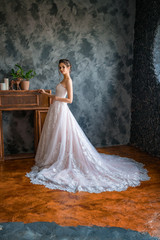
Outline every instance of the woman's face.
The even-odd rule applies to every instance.
[[[59,69],[62,74],[64,75],[69,73],[70,71],[70,67],[67,67],[64,63],[60,63],[59,65]]]

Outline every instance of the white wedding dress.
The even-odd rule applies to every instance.
[[[114,155],[99,154],[89,141],[75,119],[68,107],[67,103],[55,101],[50,107],[46,117],[39,143],[35,159],[35,165],[30,172],[25,175],[30,178],[30,179],[33,184],[41,184],[48,188],[64,190],[69,192],[84,191],[92,193],[97,193],[107,191],[121,191],[125,190],[130,186],[134,187],[140,185],[140,181],[149,180],[146,169],[143,168],[143,164],[127,158],[124,158]],[[67,94],[66,88],[60,83],[56,88],[56,96],[65,98]]]

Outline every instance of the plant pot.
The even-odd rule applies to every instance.
[[[22,81],[21,82],[21,89],[24,90],[29,90],[29,83],[31,82],[24,80]]]

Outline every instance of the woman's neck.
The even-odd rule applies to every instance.
[[[63,81],[64,81],[70,78],[70,74],[64,74],[66,75],[62,75],[64,76]]]

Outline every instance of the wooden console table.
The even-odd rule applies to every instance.
[[[49,97],[43,94],[41,94],[36,90],[2,90],[4,91],[0,91],[0,161],[2,161],[6,159],[10,159],[27,158],[34,157],[35,154],[29,154],[27,153],[19,155],[18,154],[14,155],[4,156],[4,147],[3,136],[2,117],[2,111],[27,110],[33,110],[35,111],[34,116],[34,135],[35,153],[37,148],[41,132],[46,115],[51,102]],[[45,90],[46,92],[51,93],[51,90]]]

